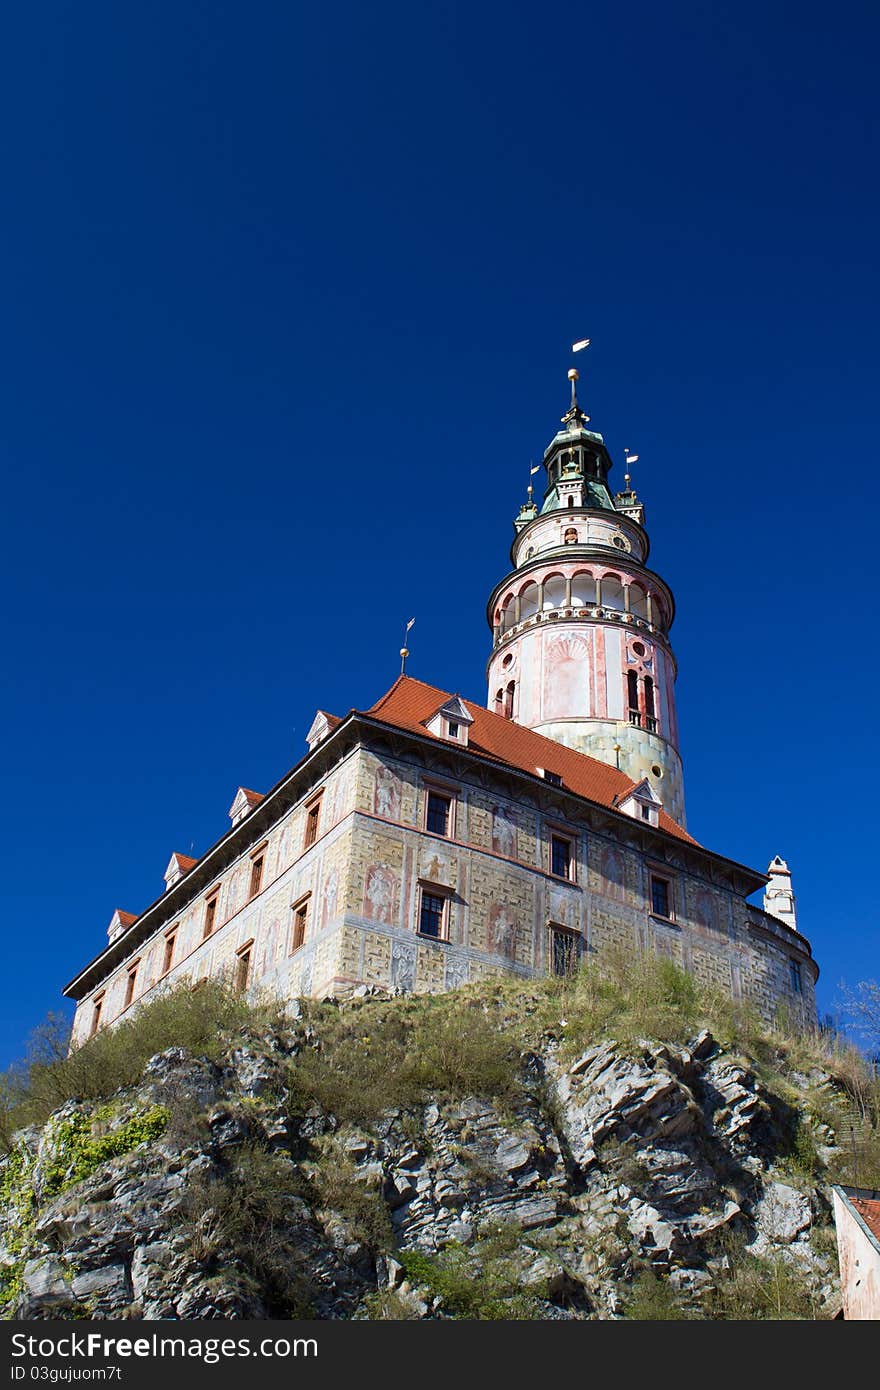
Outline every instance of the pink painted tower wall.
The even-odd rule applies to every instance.
[[[512,570],[492,593],[487,612],[493,632],[493,650],[488,665],[489,707],[563,744],[619,767],[637,781],[646,777],[671,816],[685,825],[684,791],[674,694],[676,666],[668,635],[674,615],[674,599],[665,581],[647,567],[649,540],[643,525],[643,509],[626,476],[626,489],[612,497],[606,482],[611,463],[601,435],[587,429],[588,419],[576,401],[577,373],[572,373],[572,404],[543,458],[547,486],[540,511],[530,495],[515,522],[516,535],[511,551]]]

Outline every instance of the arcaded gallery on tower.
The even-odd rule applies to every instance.
[[[198,860],[172,853],[162,895],[141,913],[113,912],[106,946],[63,991],[77,1002],[73,1042],[80,1043],[173,983],[223,976],[244,990],[273,991],[284,997],[341,995],[364,983],[390,990],[439,991],[496,974],[567,974],[611,945],[663,954],[736,999],[750,999],[768,1020],[783,1003],[814,1018],[816,969],[808,942],[797,930],[789,868],[777,856],[764,874],[699,845],[687,832],[674,694],[675,660],[669,638],[675,607],[669,587],[650,567],[643,508],[627,476],[622,492],[609,491],[610,455],[577,401],[577,372],[571,371],[571,404],[543,457],[544,493],[540,508],[531,491],[515,520],[510,569],[489,598],[488,707],[403,675],[368,709],[336,716],[319,709],[310,728],[305,757],[265,795],[240,787],[230,808],[231,828]],[[746,900],[763,887],[763,909]]]

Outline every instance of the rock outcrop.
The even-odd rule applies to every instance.
[[[22,1131],[0,1167],[0,1297],[6,1317],[176,1318],[533,1316],[555,1318],[615,1317],[625,1311],[634,1279],[656,1279],[684,1315],[712,1316],[712,1300],[735,1260],[780,1261],[804,1291],[815,1316],[833,1316],[838,1293],[825,1190],[787,1165],[792,1115],[745,1061],[726,1055],[706,1031],[686,1046],[601,1042],[563,1061],[557,1038],[521,1055],[522,1085],[511,1100],[437,1094],[405,1106],[390,1104],[368,1127],[342,1123],[326,1106],[305,1102],[289,1087],[290,1058],[313,1042],[301,1025],[287,1036],[238,1038],[218,1063],[172,1049],[150,1060],[139,1083],[100,1105],[70,1101],[42,1127]],[[825,1127],[826,1152],[833,1151],[834,1135]]]

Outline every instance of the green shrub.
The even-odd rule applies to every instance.
[[[761,1257],[744,1250],[741,1239],[730,1237],[724,1243],[728,1269],[720,1275],[704,1301],[705,1315],[713,1319],[746,1321],[759,1320],[815,1320],[819,1315],[819,1306],[804,1272],[780,1250]]]
[[[127,1154],[143,1143],[153,1141],[165,1131],[169,1116],[168,1109],[159,1105],[154,1105],[140,1114],[133,1115],[123,1123],[100,1132],[102,1127],[113,1118],[109,1108],[92,1115],[78,1114],[58,1125],[52,1136],[52,1147],[55,1157],[46,1167],[42,1188],[42,1197],[49,1198],[85,1179],[110,1159]]]
[[[302,1274],[297,1252],[297,1236],[294,1203],[304,1188],[297,1169],[288,1158],[271,1153],[258,1144],[243,1144],[235,1150],[227,1167],[210,1175],[198,1174],[189,1182],[181,1208],[191,1256],[210,1271],[227,1271],[230,1265],[243,1272],[252,1288],[263,1298],[272,1317],[307,1317],[311,1308],[311,1291]]]
[[[374,1252],[391,1250],[393,1244],[392,1229],[388,1210],[378,1184],[358,1178],[351,1164],[341,1159],[337,1152],[330,1151],[316,1171],[311,1182],[312,1193],[319,1206],[339,1213],[343,1217],[354,1236]]]
[[[651,1270],[642,1270],[624,1295],[623,1314],[626,1319],[651,1321],[660,1320],[685,1320],[688,1315],[678,1301],[670,1285],[661,1279]]]
[[[414,1250],[399,1252],[398,1257],[409,1280],[440,1300],[442,1311],[453,1318],[473,1320],[532,1320],[545,1316],[540,1300],[547,1294],[544,1284],[527,1288],[522,1286],[521,1266],[514,1256],[520,1240],[520,1231],[515,1227],[503,1233],[492,1232],[468,1249],[454,1242],[434,1257]]]
[[[303,1104],[314,1101],[343,1121],[370,1125],[386,1109],[413,1107],[431,1093],[457,1097],[470,1094],[503,1099],[516,1089],[519,1069],[519,1043],[510,1030],[504,1029],[473,990],[438,996],[421,996],[341,1010],[313,1010],[308,1018],[318,1037],[318,1047],[301,1051],[291,1067],[291,1083]]]

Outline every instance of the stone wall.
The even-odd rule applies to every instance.
[[[791,932],[717,880],[694,870],[695,853],[657,835],[652,856],[644,852],[643,826],[620,827],[574,801],[541,804],[542,790],[523,795],[521,783],[463,758],[464,776],[454,781],[404,753],[393,757],[359,747],[273,825],[260,845],[266,856],[261,890],[248,902],[253,845],[213,884],[204,890],[77,1006],[73,1041],[83,1042],[92,1027],[96,997],[103,995],[101,1025],[114,1022],[145,997],[180,980],[232,975],[239,950],[250,948],[249,987],[290,997],[344,992],[361,983],[415,991],[440,991],[496,973],[542,974],[551,969],[550,926],[576,932],[582,955],[593,956],[611,946],[659,952],[735,998],[749,997],[769,1020],[781,1003],[814,1016],[813,968]],[[420,893],[433,890],[448,900],[446,940],[436,941],[417,933]],[[452,834],[444,838],[425,830],[426,797],[432,787],[453,797]],[[575,864],[571,882],[550,873],[550,838],[553,831],[570,836]],[[651,913],[651,873],[669,881],[672,905],[670,920]],[[305,848],[306,807],[319,789],[323,794],[317,840]],[[292,950],[293,908],[308,901],[307,933],[300,949]],[[219,891],[215,931],[204,940],[205,901]],[[176,928],[173,968],[162,974],[167,931]],[[128,973],[138,961],[136,999],[125,1008]],[[799,959],[802,993],[793,989],[791,963]]]

